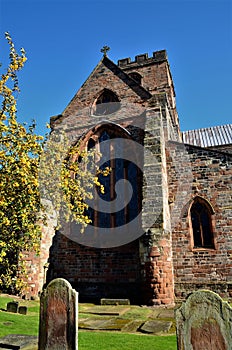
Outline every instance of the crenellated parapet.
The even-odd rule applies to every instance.
[[[138,55],[135,56],[135,60],[133,61],[132,62],[130,57],[118,60],[118,66],[121,68],[126,68],[128,65],[128,68],[131,68],[132,66],[148,64],[152,64],[160,62],[167,61],[167,54],[166,50],[162,50],[153,52],[152,58],[151,56],[150,58],[147,53],[146,53]]]

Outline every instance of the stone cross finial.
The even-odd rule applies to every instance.
[[[108,46],[103,46],[102,50],[101,48],[101,52],[102,52],[104,57],[107,57],[107,51],[111,50],[110,49],[110,47]]]

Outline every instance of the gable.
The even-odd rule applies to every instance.
[[[75,113],[78,109],[87,107],[90,108],[99,95],[104,89],[108,89],[117,94],[119,101],[126,100],[129,102],[141,102],[145,101],[151,97],[151,94],[145,89],[137,82],[106,57],[103,57],[102,59],[93,71],[65,109],[63,113],[63,118],[64,118],[71,114]]]

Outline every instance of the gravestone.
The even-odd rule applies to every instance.
[[[175,313],[176,318],[177,336],[177,340],[178,350],[232,350],[232,309],[227,302],[223,301],[219,295],[213,292],[205,290],[200,290],[191,294],[178,310]]]
[[[18,311],[19,314],[26,315],[27,313],[27,307],[25,306],[19,306]]]
[[[7,305],[7,312],[17,313],[18,311],[18,302],[12,301],[13,302],[8,302]]]
[[[40,301],[40,315],[39,338],[39,350],[78,350],[78,293],[74,290],[72,288],[69,282],[64,279],[58,278],[49,283],[47,287],[42,293]]]

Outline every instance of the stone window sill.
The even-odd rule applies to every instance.
[[[206,248],[208,247],[193,247],[192,250],[193,252],[204,251],[215,251],[216,249],[212,247]]]

